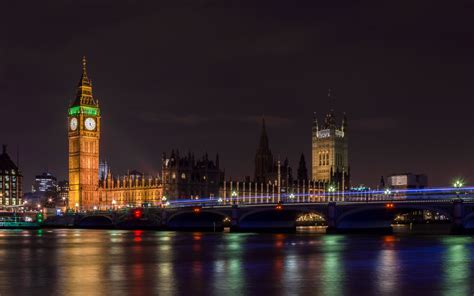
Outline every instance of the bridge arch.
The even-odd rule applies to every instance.
[[[182,230],[208,230],[219,231],[223,230],[223,222],[224,218],[229,217],[231,213],[214,209],[210,209],[200,208],[198,213],[193,210],[195,209],[186,209],[180,210],[170,215],[167,219],[167,226],[169,229]]]
[[[291,230],[296,228],[296,220],[299,216],[310,213],[315,213],[322,217],[326,220],[326,212],[319,209],[304,207],[288,207],[284,205],[282,209],[278,211],[275,207],[269,208],[261,208],[248,211],[241,215],[238,220],[238,227],[242,230],[273,230],[282,230],[286,229]]]
[[[82,227],[89,228],[87,227],[94,228],[109,228],[114,227],[114,222],[112,217],[105,215],[92,215],[90,216],[86,216],[79,220],[80,221],[76,224],[80,227]]]
[[[359,206],[348,210],[339,215],[336,220],[336,228],[341,229],[359,229],[382,228],[390,228],[393,221],[397,215],[417,210],[421,211],[426,210],[440,213],[452,220],[451,210],[450,207],[430,205],[421,203],[419,204],[404,204],[394,203],[394,208],[386,208],[386,204]]]
[[[462,221],[463,227],[467,229],[474,229],[474,211],[473,211],[464,216],[464,217]]]

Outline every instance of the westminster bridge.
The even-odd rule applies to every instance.
[[[220,231],[228,224],[231,231],[295,231],[297,218],[307,214],[316,214],[327,224],[327,232],[337,232],[391,230],[392,224],[396,216],[416,211],[429,211],[443,216],[451,224],[453,231],[474,230],[474,188],[458,189],[454,192],[452,188],[435,188],[433,189],[396,191],[375,191],[363,193],[341,192],[332,192],[313,198],[305,196],[288,195],[282,194],[273,198],[256,197],[252,198],[235,196],[227,200],[217,199],[185,200],[164,203],[158,207],[148,206],[85,212],[47,219],[46,226],[63,226],[93,228],[135,228],[171,230],[197,230]]]

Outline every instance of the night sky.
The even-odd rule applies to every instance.
[[[109,162],[115,175],[124,173],[129,169],[137,169],[145,173],[157,173],[161,166],[161,154],[175,148],[200,154],[206,151],[213,157],[218,151],[228,179],[253,175],[253,162],[261,127],[261,116],[265,115],[271,148],[275,157],[288,157],[295,172],[300,153],[304,152],[310,168],[311,130],[313,111],[321,118],[333,107],[340,121],[342,112],[346,112],[349,120],[349,150],[353,184],[377,185],[380,176],[398,172],[426,173],[432,186],[446,185],[456,176],[463,176],[470,184],[474,184],[473,122],[474,92],[474,1],[197,1],[149,1],[137,5],[132,1],[4,1],[0,20],[0,142],[8,144],[11,156],[15,159],[18,145],[26,190],[36,175],[48,169],[60,179],[67,178],[67,107],[74,97],[81,70],[81,56],[87,55],[89,76],[93,82],[95,98],[99,99],[102,112],[101,158]],[[328,87],[333,89],[333,101],[327,99]]]

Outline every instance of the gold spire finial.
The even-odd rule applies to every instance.
[[[86,73],[86,66],[87,62],[86,60],[86,56],[83,56],[82,61],[83,73]]]

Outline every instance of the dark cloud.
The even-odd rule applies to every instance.
[[[95,95],[101,100],[103,127],[101,153],[118,173],[134,168],[149,172],[159,168],[161,152],[176,148],[220,154],[228,176],[239,177],[250,174],[260,129],[260,117],[264,114],[267,119],[270,142],[275,155],[288,155],[294,166],[303,151],[310,160],[312,112],[322,116],[333,107],[339,117],[344,110],[349,117],[351,166],[355,183],[377,184],[380,175],[398,171],[426,172],[434,185],[444,184],[454,175],[461,175],[473,180],[471,150],[474,140],[471,136],[474,89],[472,78],[474,74],[474,22],[472,1],[302,1],[110,1],[47,1],[9,1],[2,7],[0,47],[0,140],[20,149],[26,189],[34,174],[49,169],[62,178],[67,178],[66,109],[75,92],[75,86],[79,78],[81,56],[87,54]],[[334,88],[334,101],[326,98],[327,88]]]

